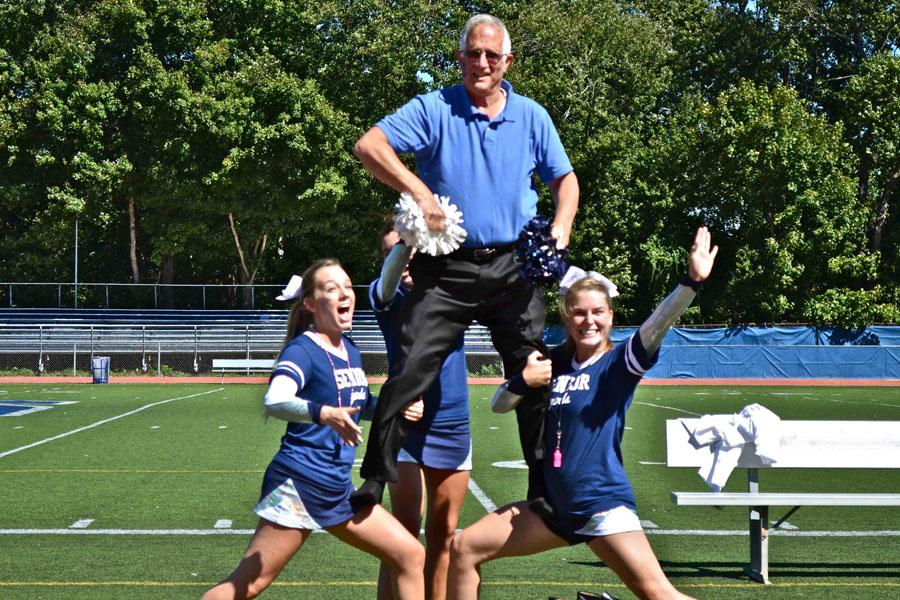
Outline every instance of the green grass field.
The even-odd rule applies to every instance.
[[[0,405],[19,399],[67,402],[38,412],[0,419],[0,599],[132,599],[195,598],[230,571],[244,550],[257,518],[249,511],[256,501],[263,471],[277,447],[284,423],[261,418],[262,385],[0,385]],[[698,598],[900,598],[900,511],[893,509],[808,507],[792,515],[788,522],[806,537],[773,535],[770,540],[770,587],[751,583],[741,572],[749,557],[745,508],[674,507],[669,492],[705,489],[694,470],[665,468],[664,419],[736,411],[757,401],[785,419],[900,420],[900,388],[657,387],[644,385],[638,388],[625,441],[626,466],[636,488],[641,519],[667,574],[680,589]],[[606,590],[621,598],[633,598],[614,575],[582,545],[526,558],[500,560],[484,567],[484,599],[545,599],[551,595],[573,599],[577,589]],[[472,477],[484,496],[468,495],[460,522],[464,527],[484,514],[486,502],[500,506],[523,497],[526,471],[493,464],[520,459],[514,416],[490,413],[491,386],[471,386],[474,467]],[[324,534],[313,535],[264,598],[375,598],[376,560]],[[900,491],[900,473],[886,471],[798,471],[762,472],[762,489],[784,491]],[[746,485],[743,472],[735,472],[727,489],[740,492]]]

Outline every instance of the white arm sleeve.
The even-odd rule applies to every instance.
[[[659,348],[664,337],[668,331],[696,296],[696,292],[687,286],[679,284],[676,289],[664,299],[642,325],[639,331],[640,339],[648,356],[652,356]]]
[[[493,412],[500,413],[505,413],[515,409],[518,404],[522,400],[523,396],[509,392],[506,383],[499,386],[491,402],[491,408]]]
[[[298,385],[292,378],[284,375],[276,375],[272,380],[265,396],[264,405],[265,415],[291,422],[302,423],[312,423],[309,407],[309,402],[297,397]]]
[[[401,278],[410,258],[413,248],[404,244],[397,243],[391,250],[385,260],[382,267],[377,288],[375,291],[378,297],[376,299],[383,305],[389,304],[393,298],[400,283]]]

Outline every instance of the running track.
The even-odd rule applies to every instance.
[[[644,378],[640,385],[659,386],[686,385],[705,386],[711,385],[722,386],[778,386],[877,387],[900,386],[900,379],[824,378],[774,378],[764,379],[754,378],[716,379],[687,378],[671,379],[654,379]],[[141,383],[160,384],[220,384],[224,382],[242,384],[268,384],[268,377],[254,376],[229,376],[224,377],[218,376],[159,377],[155,376],[110,376],[109,381],[113,384],[137,384]],[[51,384],[92,383],[92,378],[88,376],[78,377],[54,376],[8,376],[0,378],[0,384]],[[469,378],[469,384],[499,385],[505,381],[500,378]],[[384,383],[385,377],[369,377],[369,383],[374,384]]]

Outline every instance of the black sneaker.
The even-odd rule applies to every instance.
[[[350,495],[349,501],[352,511],[356,513],[365,508],[381,503],[384,489],[384,483],[373,479],[369,479],[363,482],[361,487]]]
[[[602,595],[597,595],[589,592],[579,591],[578,590],[576,600],[618,600],[608,593],[603,591]]]

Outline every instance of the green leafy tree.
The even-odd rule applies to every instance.
[[[554,120],[579,179],[581,191],[580,206],[571,242],[570,262],[606,273],[617,282],[625,299],[639,293],[635,265],[641,261],[639,243],[642,231],[643,205],[633,202],[632,184],[640,170],[647,137],[657,123],[657,100],[668,84],[669,73],[663,62],[668,50],[666,35],[649,19],[614,2],[567,0],[523,5],[515,21],[509,22],[517,59],[508,74],[516,89],[545,105]],[[623,322],[633,317],[632,306],[626,301],[616,307]],[[541,211],[551,212],[545,188]]]
[[[860,200],[874,209],[874,220],[871,227],[870,249],[882,253],[883,267],[879,283],[896,284],[900,272],[900,238],[894,200],[900,180],[900,58],[887,52],[863,61],[861,71],[850,80],[840,96],[842,104],[856,109],[844,118],[852,134],[852,142],[860,158],[858,195]]]
[[[793,90],[782,86],[769,90],[745,82],[732,92],[721,95],[715,103],[687,99],[660,140],[661,153],[656,158],[659,179],[650,183],[669,188],[673,207],[657,220],[660,237],[689,228],[688,223],[699,221],[711,226],[722,249],[709,293],[701,297],[701,309],[716,320],[738,323],[757,322],[796,322],[811,314],[805,307],[809,299],[833,287],[859,288],[877,268],[877,255],[868,251],[864,230],[869,213],[856,199],[853,156],[841,138],[841,127],[829,125],[820,117],[813,116]]]
[[[117,220],[116,191],[134,167],[118,148],[118,137],[111,123],[122,108],[115,82],[106,77],[107,67],[98,60],[95,41],[87,31],[93,23],[69,4],[28,6],[14,3],[5,7],[10,37],[3,40],[1,77],[8,86],[3,100],[2,155],[0,159],[0,191],[16,236],[5,246],[10,257],[9,276],[43,280],[68,279],[71,275],[75,222],[79,220],[83,241],[84,274],[89,278],[103,272],[104,252],[118,245],[114,224]],[[53,27],[39,26],[42,19]]]

